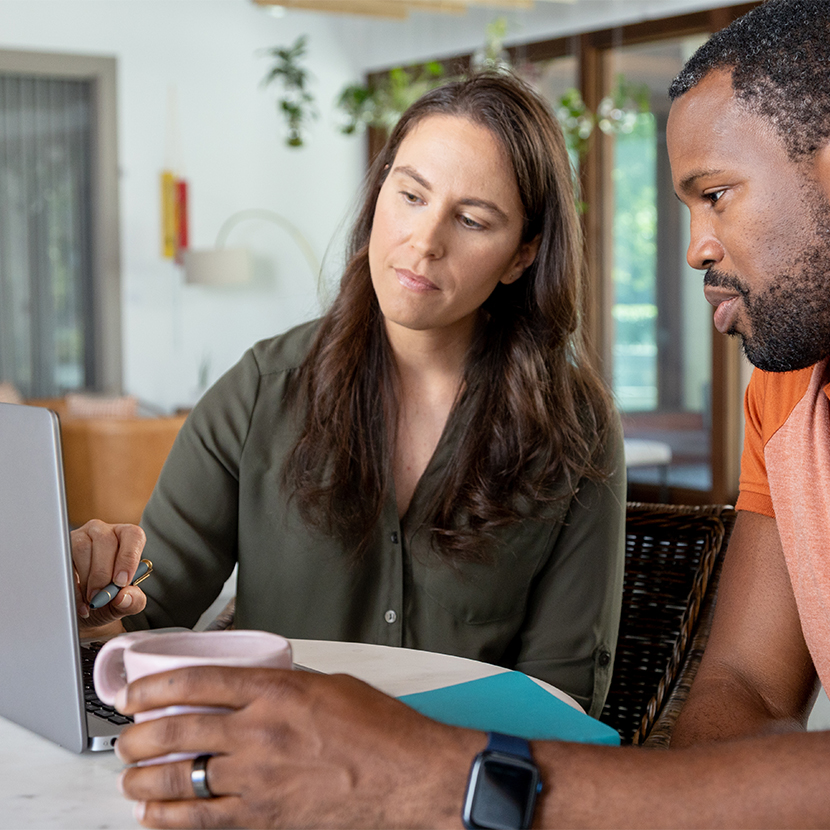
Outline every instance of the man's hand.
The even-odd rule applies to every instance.
[[[143,531],[139,526],[128,524],[109,524],[96,520],[91,520],[70,534],[75,576],[75,590],[81,636],[89,636],[105,627],[111,628],[124,617],[142,611],[146,604],[146,597],[139,587],[129,585],[139,564],[146,539]],[[98,610],[90,609],[89,603],[95,594],[112,582],[122,588],[109,604]]]
[[[195,799],[190,777],[192,761],[128,768],[119,783],[125,796],[138,802],[136,815],[147,827],[459,827],[463,796],[470,764],[486,742],[484,734],[435,723],[357,679],[345,675],[329,676],[299,671],[202,667],[149,676],[130,684],[118,706],[126,714],[178,704],[227,707],[235,710],[228,714],[194,714],[161,718],[128,727],[117,741],[116,754],[129,764],[171,752],[215,753],[207,765],[207,781],[215,799]]]

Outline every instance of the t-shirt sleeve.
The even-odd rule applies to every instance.
[[[746,391],[744,402],[745,426],[745,434],[740,473],[740,491],[736,506],[738,509],[762,514],[775,518],[770,491],[764,454],[765,441],[764,422],[765,395],[767,384],[767,376],[762,372],[754,370]]]

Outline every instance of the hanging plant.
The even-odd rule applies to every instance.
[[[435,62],[411,69],[396,68],[370,85],[352,85],[345,88],[335,104],[345,117],[340,131],[349,136],[370,127],[379,129],[388,135],[404,111],[426,91],[455,79],[445,75],[441,64]],[[587,108],[578,89],[570,88],[556,101],[553,108],[563,130],[568,148],[581,157],[587,152],[591,135],[597,125],[606,135],[633,132],[644,116],[650,118],[650,91],[646,84],[632,84],[619,74],[611,94],[602,99],[596,113]],[[508,31],[506,18],[500,16],[486,27],[484,46],[473,55],[472,64],[474,70],[511,71],[510,57],[503,44]]]
[[[429,62],[423,65],[406,69],[400,67],[392,69],[385,75],[367,85],[351,85],[344,88],[335,105],[346,118],[340,128],[343,133],[349,135],[371,128],[377,128],[388,136],[405,110],[425,93],[456,78],[447,75],[441,62]],[[507,18],[500,17],[488,24],[485,33],[485,46],[473,56],[472,63],[475,70],[510,70],[509,56],[502,46],[507,32]]]
[[[485,43],[483,47],[475,52],[471,59],[471,66],[476,71],[510,71],[512,66],[509,54],[504,47],[504,41],[507,35],[508,24],[506,17],[499,17],[490,22],[485,29]]]
[[[636,84],[627,80],[624,75],[619,74],[615,81],[615,85],[610,95],[602,99],[597,110],[596,120],[599,127],[604,133],[611,135],[632,133],[639,125],[652,118],[650,111],[650,88],[645,84]]]
[[[406,109],[428,91],[454,79],[446,74],[441,62],[430,62],[413,68],[395,68],[366,85],[355,84],[344,87],[335,104],[343,117],[339,130],[348,136],[373,127],[388,135]],[[650,118],[650,92],[647,85],[630,83],[623,75],[618,75],[612,92],[601,101],[595,113],[588,109],[577,88],[568,89],[554,105],[554,111],[562,127],[568,147],[582,157],[587,151],[591,135],[597,126],[608,135],[631,133]],[[265,86],[280,83],[282,92],[277,102],[288,128],[287,145],[293,147],[304,146],[304,128],[319,115],[314,105],[314,97],[308,89],[309,74],[300,62],[306,56],[307,36],[301,36],[291,47],[276,47],[267,51],[276,61],[263,82]],[[484,47],[473,56],[474,69],[511,70],[510,58],[503,44],[507,31],[506,19],[500,16],[486,27]]]
[[[586,106],[578,89],[570,88],[561,96],[556,104],[555,113],[563,131],[568,149],[574,151],[581,157],[587,152],[589,139],[593,131],[595,123],[594,115]]]
[[[449,80],[445,75],[443,66],[437,62],[432,62],[410,69],[398,68],[392,69],[378,81],[369,85],[349,85],[342,91],[335,105],[346,118],[340,128],[342,133],[350,135],[370,127],[379,129],[389,134],[405,110],[424,94]]]
[[[318,113],[314,105],[314,97],[307,87],[311,74],[299,63],[306,56],[307,44],[307,36],[302,35],[289,47],[276,47],[266,51],[275,61],[274,65],[263,80],[263,86],[280,85],[281,92],[277,100],[277,106],[285,119],[288,131],[286,144],[291,147],[300,147],[304,145],[304,131],[310,121],[318,117]]]

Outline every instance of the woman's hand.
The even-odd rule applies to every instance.
[[[137,801],[136,816],[147,827],[386,827],[460,826],[461,806],[470,763],[486,742],[483,734],[439,724],[352,677],[320,675],[301,671],[199,667],[149,676],[131,683],[117,703],[125,714],[177,704],[232,707],[230,714],[193,714],[165,717],[128,726],[117,740],[116,754],[128,764],[172,752],[213,753],[205,771],[213,799],[196,799],[191,781],[192,760],[126,769],[119,783],[124,796]]]
[[[128,524],[109,524],[96,520],[91,520],[70,534],[75,576],[75,590],[81,636],[89,636],[106,627],[110,628],[124,617],[142,611],[146,604],[146,597],[140,588],[129,584],[134,577],[146,540],[143,530],[139,526]],[[96,593],[114,581],[121,589],[112,601],[99,610],[91,609],[89,603]]]

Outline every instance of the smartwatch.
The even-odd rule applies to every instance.
[[[520,830],[531,827],[536,799],[542,787],[539,770],[533,762],[529,742],[521,738],[490,732],[487,747],[475,757],[471,767],[462,813],[463,826],[469,830]]]

